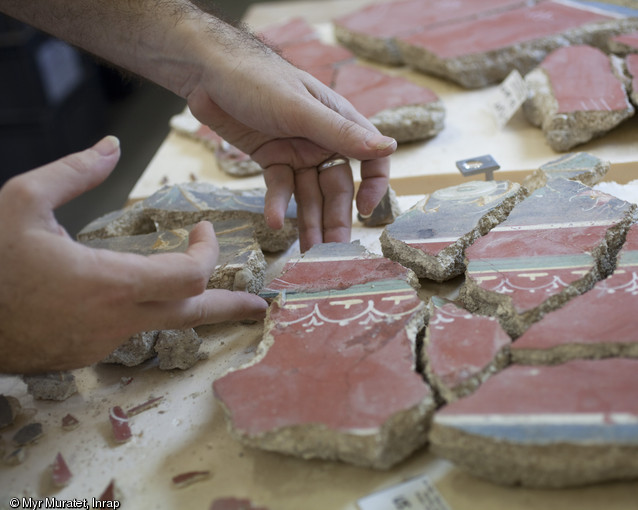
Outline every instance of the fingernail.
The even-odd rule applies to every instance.
[[[391,138],[387,138],[382,142],[381,142],[376,145],[376,149],[380,151],[384,151],[390,148],[396,149],[397,145],[397,141]]]
[[[368,214],[364,214],[360,212],[358,214],[361,219],[366,220],[364,219],[369,219],[372,215],[374,211],[372,211]]]
[[[94,145],[93,149],[101,155],[103,156],[107,156],[112,154],[118,150],[120,146],[120,142],[118,138],[112,135],[108,135],[102,139],[96,144]]]

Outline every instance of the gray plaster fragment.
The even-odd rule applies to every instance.
[[[563,178],[579,182],[590,187],[600,182],[607,173],[610,167],[610,162],[601,160],[594,156],[585,152],[577,152],[567,154],[542,166],[527,177],[522,183],[524,187],[528,189],[530,193],[544,186],[551,180],[557,178]]]
[[[23,380],[27,385],[28,391],[35,399],[46,400],[55,400],[60,401],[65,400],[78,391],[75,380],[75,376],[71,373],[66,371],[60,372],[52,372],[34,375],[24,375]]]
[[[202,341],[193,328],[183,330],[162,330],[159,334],[157,341],[155,344],[155,350],[158,354],[159,368],[163,370],[169,370],[177,368],[184,370],[190,368],[198,361],[205,357],[199,351]]]
[[[147,331],[136,334],[131,337],[123,344],[100,362],[110,364],[119,364],[131,367],[139,365],[156,355],[154,348],[160,331]]]

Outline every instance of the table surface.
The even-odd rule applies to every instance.
[[[7,443],[17,427],[31,421],[43,422],[45,434],[37,444],[28,447],[26,460],[18,466],[0,465],[0,508],[8,508],[9,497],[56,497],[61,499],[98,497],[112,478],[123,494],[123,508],[167,509],[174,508],[205,509],[218,497],[243,497],[274,510],[355,510],[357,499],[423,473],[429,475],[452,510],[591,510],[605,508],[612,510],[636,509],[638,482],[620,482],[578,489],[542,491],[498,486],[470,477],[423,449],[390,471],[378,471],[318,460],[309,461],[244,447],[228,434],[221,408],[214,401],[211,385],[216,378],[251,359],[262,336],[262,325],[225,324],[198,328],[208,358],[187,371],[162,372],[151,362],[138,367],[96,366],[75,371],[80,392],[63,402],[33,401],[20,377],[0,376],[0,393],[17,397],[25,410],[16,425],[1,433]],[[453,121],[437,139],[400,150],[393,167],[401,174],[415,172],[421,181],[444,182],[447,177],[431,177],[430,170],[448,171],[454,160],[478,154],[466,140],[482,134],[482,126],[455,125]],[[167,138],[130,198],[144,197],[159,187],[163,176],[174,182],[189,180],[189,173],[223,184],[209,154],[197,144],[173,133]],[[504,132],[496,133],[492,154],[517,172],[555,157],[521,119],[516,119]],[[246,20],[257,28],[281,20],[286,16],[302,15],[315,24],[369,2],[365,0],[327,0],[307,2],[257,4],[249,12]],[[127,443],[118,445],[112,440],[107,410],[117,404],[126,410],[155,396],[165,397],[161,404],[130,419],[134,437]],[[591,146],[615,156],[617,147],[623,155],[615,165],[633,164],[624,152],[637,127],[636,123]],[[68,486],[57,491],[52,488],[48,468],[58,451],[62,453],[75,477]],[[171,478],[179,473],[209,469],[210,478],[183,489],[173,488]],[[380,230],[355,227],[353,237],[378,254]],[[286,259],[299,252],[296,244],[283,255],[269,258],[267,279],[278,275]],[[423,288],[422,295],[455,293],[458,282]],[[61,418],[69,412],[78,418],[81,426],[71,432],[61,430]],[[462,92],[434,80],[437,87],[453,89],[451,97],[464,94],[472,104],[488,92]],[[229,181],[234,187],[252,187],[254,179]],[[502,152],[502,139],[517,140],[507,153]],[[402,208],[406,208],[420,197],[400,197]],[[123,378],[133,378],[129,384],[123,384]],[[429,77],[417,78],[430,83]],[[418,194],[428,191],[428,184]]]

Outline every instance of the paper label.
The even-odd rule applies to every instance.
[[[500,130],[504,127],[519,109],[528,97],[528,92],[526,84],[524,80],[518,71],[514,69],[507,77],[497,88],[490,102],[490,110]]]
[[[387,489],[374,493],[359,500],[358,505],[360,510],[450,510],[450,508],[430,481],[429,477],[424,475]]]

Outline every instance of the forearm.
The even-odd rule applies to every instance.
[[[248,35],[205,12],[186,0],[0,0],[0,11],[84,49],[127,70],[157,83],[183,97],[187,96],[201,75],[203,66],[223,66],[240,44],[256,44]]]

